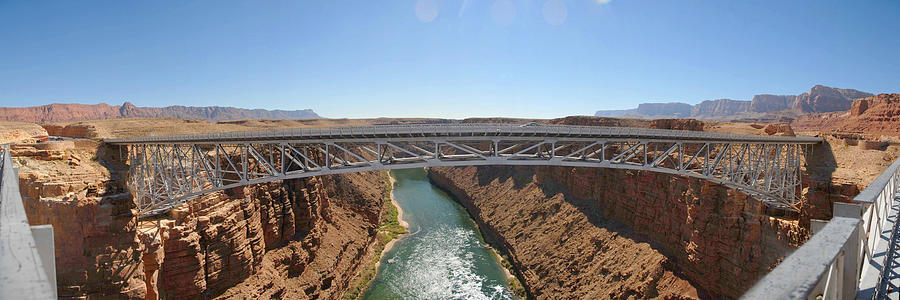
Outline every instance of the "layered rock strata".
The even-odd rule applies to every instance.
[[[652,118],[684,118],[688,117],[700,119],[756,119],[767,114],[772,114],[769,118],[781,115],[795,116],[813,113],[844,111],[850,108],[853,100],[872,96],[872,94],[851,89],[834,88],[820,85],[816,85],[808,92],[797,95],[772,95],[768,94],[756,95],[750,101],[725,99],[707,100],[695,105],[677,102],[663,103],[641,103],[636,109],[616,110],[601,110],[596,112],[594,116],[611,117]]]
[[[373,172],[281,181],[232,189],[203,196],[177,208],[164,218],[138,221],[134,202],[122,183],[127,168],[111,159],[113,154],[83,148],[21,152],[16,159],[20,169],[20,185],[30,224],[50,224],[54,226],[59,294],[62,298],[194,299],[219,297],[234,298],[311,298],[332,299],[341,297],[361,266],[371,259],[376,227],[380,221],[382,204],[387,195],[387,176],[383,173]]]
[[[739,192],[702,180],[641,171],[558,167],[431,168],[428,173],[435,183],[451,192],[469,211],[487,234],[508,251],[531,294],[539,299],[562,298],[624,298],[737,297],[805,239],[806,233],[796,222],[768,216],[764,205]]]
[[[751,101],[736,100],[728,99],[719,99],[717,100],[707,100],[695,105],[691,109],[691,117],[703,119],[708,119],[732,116],[749,111],[751,106]]]

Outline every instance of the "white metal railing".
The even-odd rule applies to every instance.
[[[896,201],[896,197],[900,180],[900,159],[897,159],[865,189],[853,199],[853,203],[835,203],[833,218],[817,233],[762,279],[741,298],[746,299],[861,299],[884,298],[884,275],[897,266],[890,266],[891,244],[895,238],[898,207]]]
[[[879,289],[883,286],[883,275],[891,268],[889,260],[890,254],[890,243],[898,237],[894,236],[897,219],[896,195],[900,181],[900,158],[893,163],[863,191],[853,201],[861,205],[863,213],[862,218],[864,233],[860,238],[862,258],[864,262],[859,280],[859,291],[858,298],[872,298],[879,297],[884,292]]]
[[[801,247],[789,256],[745,294],[741,299],[819,299],[852,299],[856,289],[854,284],[850,285],[844,284],[847,269],[851,269],[857,259],[853,256],[855,252],[853,235],[858,232],[860,220],[856,218],[835,217],[818,233],[813,236]]]
[[[19,190],[18,179],[15,169],[12,163],[8,147],[4,146],[0,153],[0,216],[0,299],[56,299],[55,264],[52,229],[49,225],[41,226],[29,226]]]

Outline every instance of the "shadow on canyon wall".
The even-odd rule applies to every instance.
[[[478,167],[476,173],[478,184],[483,187],[490,185],[496,179],[501,184],[509,180],[513,180],[513,188],[521,189],[533,183],[539,188],[545,198],[550,199],[560,194],[565,202],[571,205],[584,215],[588,222],[593,226],[638,243],[645,243],[652,249],[669,258],[663,267],[691,283],[697,290],[701,299],[711,299],[719,296],[714,296],[707,291],[702,289],[700,285],[684,275],[682,268],[678,264],[678,258],[665,247],[653,240],[648,235],[637,232],[623,222],[605,217],[603,203],[594,199],[586,199],[574,196],[566,190],[566,187],[550,178],[543,178],[539,181],[534,180],[538,177],[537,172],[537,167],[516,167],[505,166],[501,167]],[[608,169],[597,168],[596,170],[606,171]],[[559,209],[558,205],[552,207]]]
[[[838,167],[838,165],[831,146],[828,141],[824,141],[823,143],[810,146],[806,152],[804,158],[804,162],[807,168],[806,175],[819,182],[831,184],[832,182],[832,175]]]

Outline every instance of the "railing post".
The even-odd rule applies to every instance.
[[[840,285],[841,292],[840,299],[852,299],[856,296],[861,267],[860,255],[862,223],[859,223],[851,236],[844,245],[843,253],[842,274]],[[841,217],[861,219],[862,215],[862,205],[848,203],[836,202],[833,206],[833,213],[834,217]]]

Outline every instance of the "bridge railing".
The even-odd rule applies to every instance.
[[[202,134],[159,136],[121,139],[109,139],[104,142],[116,144],[166,142],[183,142],[209,140],[257,140],[269,138],[279,139],[336,138],[343,138],[390,135],[390,136],[415,135],[467,136],[488,134],[493,135],[527,135],[572,136],[645,137],[700,140],[721,140],[759,142],[798,142],[808,144],[821,142],[822,138],[797,136],[796,137],[747,135],[694,131],[688,131],[642,128],[560,125],[521,126],[506,124],[490,124],[468,124],[436,125],[386,125],[347,127],[301,128]]]
[[[865,189],[853,199],[853,203],[835,203],[833,218],[820,229],[802,246],[789,256],[741,298],[746,299],[866,299],[880,298],[884,292],[886,276],[890,273],[893,252],[898,250],[891,247],[892,241],[896,238],[898,210],[896,200],[898,188],[900,184],[900,159],[897,159]]]
[[[864,233],[860,240],[864,262],[859,280],[859,293],[856,297],[867,299],[877,297],[884,293],[885,276],[891,268],[891,258],[896,250],[891,248],[892,241],[897,238],[897,227],[898,209],[896,201],[898,188],[900,184],[900,158],[893,163],[863,191],[854,198],[854,202],[859,204],[863,210],[862,218]]]
[[[55,261],[52,228],[48,225],[38,226],[29,226],[19,190],[18,178],[10,156],[9,148],[4,146],[0,153],[0,201],[0,299],[56,299]]]

